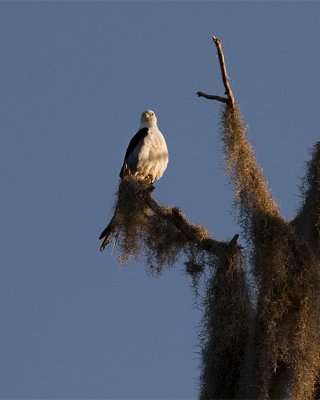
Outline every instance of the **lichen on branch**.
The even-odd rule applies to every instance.
[[[310,248],[317,259],[320,259],[320,142],[316,142],[311,153],[311,157],[306,166],[307,171],[305,177],[303,178],[300,190],[301,191],[302,203],[299,211],[292,224],[303,240],[308,242]]]
[[[156,272],[160,272],[164,266],[172,266],[181,256],[185,256],[186,273],[193,276],[203,271],[206,263],[210,260],[209,264],[214,265],[216,260],[229,254],[240,251],[240,247],[236,244],[238,234],[230,242],[218,241],[210,236],[206,228],[200,225],[190,223],[179,208],[159,205],[152,196],[152,188],[148,182],[127,175],[119,184],[114,214],[109,225],[113,235],[116,239],[116,246],[119,252],[119,258],[121,262],[125,262],[131,257],[137,258],[139,255],[143,255],[150,270]]]

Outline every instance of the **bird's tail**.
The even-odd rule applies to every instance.
[[[100,251],[103,251],[105,248],[109,243],[115,231],[116,233],[117,229],[116,222],[116,218],[118,211],[118,206],[117,206],[113,216],[107,227],[103,230],[99,237],[99,240],[104,239],[100,247]]]
[[[104,239],[100,247],[100,251],[103,251],[105,248],[109,243],[112,237],[113,233],[113,228],[111,224],[111,222],[103,231],[100,236],[99,239],[100,240],[104,238]]]

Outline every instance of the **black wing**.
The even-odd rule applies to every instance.
[[[130,154],[134,151],[135,148],[141,140],[143,140],[148,133],[149,128],[142,128],[135,134],[129,143],[128,147],[125,154],[123,166],[122,167],[119,175],[122,180],[124,172],[124,171],[126,163]]]

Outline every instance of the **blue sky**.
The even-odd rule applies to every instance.
[[[210,35],[215,34],[222,39],[233,90],[249,127],[249,135],[274,195],[286,217],[293,218],[299,204],[298,186],[312,145],[319,137],[320,4],[316,2],[88,2],[66,1],[2,2],[0,6],[0,109],[0,165],[2,190],[0,236],[1,244],[0,315],[0,398],[132,398],[192,399],[198,395],[199,361],[197,335],[201,312],[194,307],[194,298],[181,263],[157,278],[148,275],[142,260],[130,262],[122,269],[110,247],[100,254],[98,236],[111,215],[120,167],[128,142],[137,129],[141,112],[149,107],[157,112],[159,129],[166,135],[171,163],[153,195],[160,203],[180,206],[191,221],[205,225],[217,239],[225,240],[240,232],[231,209],[233,192],[224,174],[222,148],[219,132],[219,104],[195,97],[196,91],[201,90],[214,94],[223,94],[218,61]]]

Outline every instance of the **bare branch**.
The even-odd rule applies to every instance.
[[[235,100],[229,83],[230,79],[227,73],[226,66],[223,53],[221,40],[214,36],[212,36],[212,38],[216,46],[218,55],[221,72],[222,79],[225,89],[225,93],[227,97],[228,98],[216,95],[210,95],[204,92],[198,91],[197,94],[199,97],[203,97],[211,100],[215,100],[230,105],[232,109],[233,108],[235,107]]]
[[[216,46],[221,70],[222,78],[225,89],[225,93],[227,96],[229,100],[231,107],[234,108],[235,102],[234,98],[229,82],[230,78],[228,76],[224,59],[224,55],[222,49],[222,44],[221,40],[214,36],[212,36],[212,38]]]
[[[200,91],[197,92],[198,97],[203,97],[207,99],[219,101],[223,103],[229,104],[229,99],[225,97],[214,95],[210,95],[204,92]]]

